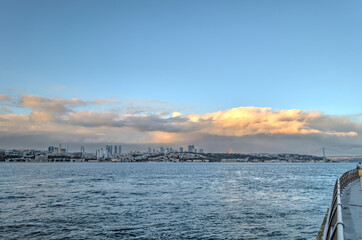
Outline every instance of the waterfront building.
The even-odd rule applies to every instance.
[[[188,145],[188,152],[194,152],[195,146],[193,145]]]
[[[117,154],[117,145],[114,145],[114,154]]]
[[[104,158],[104,152],[103,148],[101,148],[100,153],[100,158]]]
[[[180,153],[183,153],[183,147],[180,147],[179,150]]]
[[[113,152],[113,146],[111,145],[106,145],[106,150],[105,148],[106,152],[105,154],[107,158],[112,156]]]
[[[0,161],[4,161],[5,159],[5,151],[0,151]]]
[[[122,153],[122,149],[120,144],[118,147],[118,153],[121,154]]]

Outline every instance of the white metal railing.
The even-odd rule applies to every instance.
[[[323,239],[326,240],[344,240],[344,226],[342,216],[342,211],[341,196],[345,187],[350,183],[358,179],[359,177],[357,168],[346,172],[340,177],[336,181],[334,188],[332,202],[329,211],[328,215]]]

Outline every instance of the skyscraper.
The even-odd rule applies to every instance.
[[[114,154],[117,154],[117,145],[114,145]]]
[[[188,152],[194,152],[195,146],[193,145],[188,145]]]
[[[183,147],[180,147],[179,150],[180,153],[183,153]]]
[[[118,147],[118,153],[121,154],[122,153],[122,149],[120,144]]]
[[[111,157],[112,156],[112,152],[113,146],[111,145],[106,145],[106,147],[105,151],[106,157]]]

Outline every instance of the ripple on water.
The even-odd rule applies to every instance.
[[[0,170],[0,236],[5,239],[107,239],[310,239],[315,238],[324,214],[330,202],[331,193],[336,177],[345,171],[354,167],[353,164],[250,164],[188,163],[92,164],[61,163],[55,164],[2,163]]]

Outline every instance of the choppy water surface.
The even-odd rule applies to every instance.
[[[5,239],[138,239],[314,239],[331,200],[332,190],[336,178],[345,171],[354,168],[355,164],[285,164],[201,163],[43,163],[0,163],[0,238]]]

